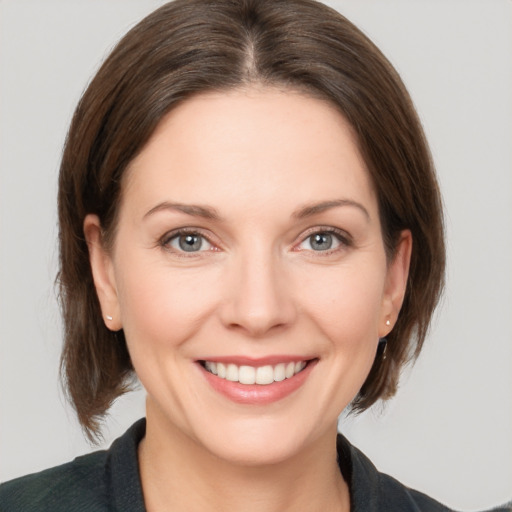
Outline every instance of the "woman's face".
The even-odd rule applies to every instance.
[[[126,173],[114,247],[109,254],[100,247],[98,218],[89,215],[85,222],[95,280],[104,316],[111,315],[110,328],[124,330],[133,365],[148,394],[148,421],[222,458],[251,464],[281,461],[335,434],[338,416],[360,389],[374,361],[378,340],[392,328],[402,300],[407,274],[411,237],[404,233],[398,256],[388,266],[380,226],[376,196],[349,125],[330,104],[295,92],[256,88],[198,95],[177,107],[163,121]]]

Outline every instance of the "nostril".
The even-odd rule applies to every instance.
[[[281,322],[266,321],[261,319],[251,319],[246,321],[238,323],[233,322],[226,326],[227,328],[257,338],[273,335],[278,332],[286,329],[288,324]]]
[[[217,311],[225,327],[255,337],[260,337],[269,333],[287,328],[293,321],[296,316],[294,300],[284,279],[286,273],[277,267],[277,263],[270,259],[271,255],[259,246],[248,255],[244,253],[223,287],[223,300]]]

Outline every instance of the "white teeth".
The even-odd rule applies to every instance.
[[[239,376],[238,366],[237,366],[233,364],[229,364],[227,367],[226,374],[226,379],[230,381],[237,382],[238,382]]]
[[[243,384],[255,384],[256,380],[256,370],[254,367],[248,366],[240,366],[239,371],[239,382]]]
[[[222,378],[225,378],[226,376],[226,367],[225,365],[221,363],[217,363],[217,375]]]
[[[262,385],[266,385],[285,380],[290,378],[301,371],[307,366],[305,361],[285,363],[280,363],[274,366],[268,365],[258,367],[254,367],[245,365],[239,366],[232,364],[217,363],[212,361],[204,361],[204,368],[211,373],[219,377],[230,381],[248,385],[257,384]]]
[[[205,363],[205,368],[212,373],[212,374],[217,375],[217,363],[208,361],[206,362]]]
[[[270,384],[274,382],[274,374],[273,367],[269,365],[265,366],[256,368],[256,384],[265,385]]]
[[[275,366],[274,371],[274,380],[277,382],[285,380],[285,365],[286,364],[282,363]]]

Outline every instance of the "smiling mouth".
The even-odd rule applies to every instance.
[[[303,360],[294,362],[283,363],[279,363],[275,365],[267,365],[256,367],[245,365],[238,365],[231,363],[227,364],[213,361],[199,361],[205,370],[221,379],[242,384],[251,385],[255,384],[264,386],[272,384],[275,382],[281,382],[291,378],[304,370],[310,361]]]

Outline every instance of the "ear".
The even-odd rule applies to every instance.
[[[84,219],[83,229],[89,252],[89,257],[94,283],[101,308],[104,321],[107,328],[113,331],[120,330],[122,327],[119,304],[115,280],[113,264],[111,256],[104,247],[102,236],[101,224],[97,215],[89,214]]]
[[[408,230],[404,230],[401,234],[393,259],[388,265],[379,326],[379,337],[385,337],[392,330],[397,318],[403,302],[407,285],[412,248],[412,233]]]

